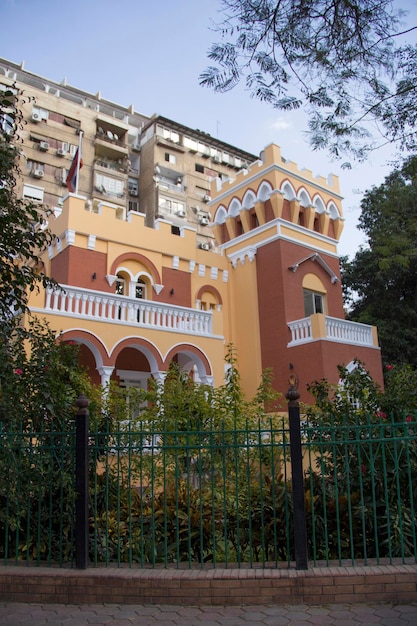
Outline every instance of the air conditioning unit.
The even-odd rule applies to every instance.
[[[207,243],[200,243],[199,247],[203,250],[208,251],[210,250],[210,245]]]
[[[132,145],[132,150],[138,152],[139,152],[141,148],[140,149],[140,144],[141,143],[137,142]]]
[[[206,217],[201,217],[200,220],[200,224],[205,226],[209,224],[209,219]]]
[[[177,216],[182,217],[186,217],[186,210],[184,209],[179,209],[176,214]]]
[[[66,149],[62,148],[58,148],[56,152],[57,156],[61,156],[61,157],[66,155],[67,152]]]
[[[217,156],[212,156],[212,161],[216,163],[220,163],[220,158]]]
[[[136,197],[138,196],[138,189],[133,187],[129,189],[129,195]]]
[[[39,144],[39,149],[42,151],[48,151],[50,146],[48,145],[50,144],[46,141],[41,141]]]
[[[33,112],[32,115],[32,121],[37,122],[39,122],[41,118],[39,113],[35,112]]]
[[[67,174],[67,170],[64,168],[63,167],[61,171],[60,169],[59,176],[60,182],[62,186],[66,186]]]
[[[207,203],[211,201],[211,197],[207,194],[206,193],[203,197],[203,202],[206,202]]]
[[[44,171],[41,169],[37,169],[33,170],[33,176],[37,178],[43,178],[44,176]]]

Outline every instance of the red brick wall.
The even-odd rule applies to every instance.
[[[162,271],[162,281],[164,288],[158,297],[155,293],[152,298],[152,299],[170,304],[181,306],[193,307],[191,291],[191,277],[190,273],[182,271],[164,267]],[[171,296],[170,292],[172,289],[175,291]]]
[[[288,348],[291,336],[287,323],[305,317],[302,281],[306,274],[312,273],[318,276],[327,290],[327,315],[338,318],[344,319],[343,302],[338,259],[321,253],[322,258],[340,280],[333,285],[330,274],[316,261],[306,261],[300,264],[295,273],[289,267],[315,252],[286,241],[276,241],[258,249],[256,257],[262,363],[263,369],[272,368],[275,376],[274,387],[283,394],[287,391],[291,363],[299,378],[299,388],[302,401],[311,402],[312,398],[306,391],[306,385],[315,379],[326,378],[331,382],[337,383],[339,378],[337,365],[347,365],[356,357],[365,363],[375,380],[381,384],[383,380],[379,349],[360,348],[353,345],[322,340]]]
[[[114,292],[114,286],[110,287],[105,277],[107,273],[107,255],[93,250],[80,249],[74,246],[69,246],[54,258],[51,263],[51,272],[52,276],[58,283],[71,285],[77,287],[92,289],[99,291]],[[95,272],[96,278],[92,278]]]
[[[86,570],[57,569],[42,567],[31,568],[8,566],[0,568],[0,600],[8,602],[63,603],[97,604],[106,603],[128,604],[205,605],[313,604],[383,602],[404,603],[415,602],[417,595],[417,564],[396,566],[336,567],[319,567],[304,571],[284,568],[270,569],[222,569],[208,570],[136,569],[111,567]]]

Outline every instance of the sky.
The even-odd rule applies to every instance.
[[[160,0],[156,3],[148,0],[73,0],[69,3],[58,0],[0,0],[0,17],[3,25],[0,43],[0,56],[16,63],[24,62],[25,69],[58,82],[65,78],[68,84],[94,94],[100,92],[103,98],[125,106],[133,105],[135,110],[146,115],[159,114],[193,128],[199,129],[230,144],[257,155],[270,143],[279,144],[283,157],[295,162],[300,169],[305,167],[317,175],[336,174],[339,178],[345,221],[344,230],[338,249],[340,254],[352,256],[365,241],[364,235],[357,229],[361,199],[365,191],[381,183],[392,168],[391,164],[395,156],[392,147],[377,151],[364,163],[353,163],[352,170],[342,170],[341,162],[333,161],[325,151],[314,152],[308,144],[307,120],[301,112],[284,113],[251,98],[246,90],[240,86],[225,94],[217,94],[199,84],[199,76],[210,63],[206,53],[218,37],[212,27],[221,20],[220,0]],[[401,0],[402,7],[417,15],[417,0]]]

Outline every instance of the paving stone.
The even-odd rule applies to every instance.
[[[323,606],[293,605],[209,606],[139,605],[119,605],[101,604],[90,605],[30,604],[1,602],[0,607],[0,623],[6,626],[86,626],[93,624],[111,624],[111,626],[151,626],[156,623],[160,626],[252,626],[312,626],[316,625],[355,626],[413,626],[417,626],[417,602],[406,605],[380,604],[367,605],[343,604],[334,604]]]
[[[264,618],[263,623],[267,626],[286,626],[291,623],[289,620],[288,616],[281,615],[274,615],[276,616],[272,616],[266,617]]]
[[[335,618],[325,614],[320,614],[322,615],[311,615],[308,619],[309,623],[321,625],[322,624],[335,624],[337,620]]]

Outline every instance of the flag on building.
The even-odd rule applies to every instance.
[[[82,161],[80,148],[77,149],[66,179],[66,185],[70,193],[78,193],[78,183],[79,171],[83,165],[83,161]]]

